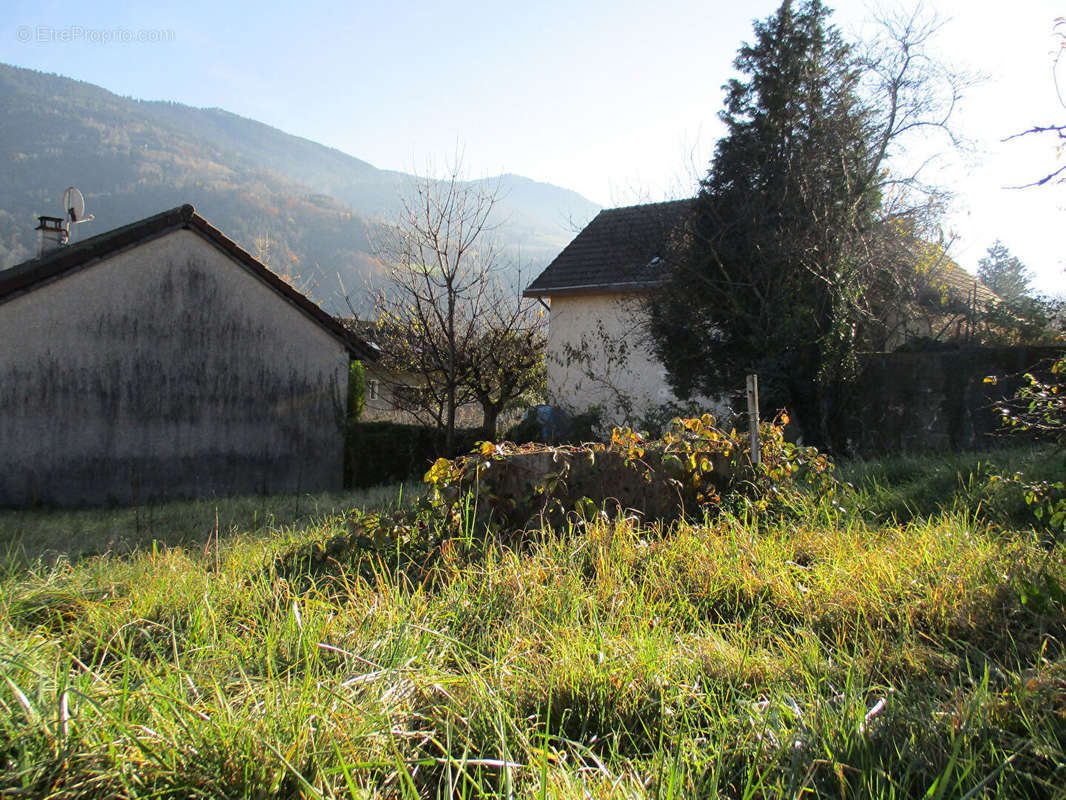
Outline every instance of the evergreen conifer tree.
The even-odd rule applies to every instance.
[[[978,278],[1004,301],[1016,301],[1029,293],[1030,275],[1028,270],[1018,257],[1014,256],[1002,242],[997,240],[987,250],[987,256],[978,260]]]
[[[827,443],[833,400],[851,368],[868,262],[863,235],[872,225],[880,204],[869,113],[858,97],[859,70],[850,48],[828,20],[829,12],[819,0],[785,1],[774,15],[754,25],[755,41],[742,47],[733,65],[745,77],[727,83],[725,107],[720,116],[727,128],[697,196],[688,226],[675,244],[665,288],[651,303],[651,333],[676,390],[684,397],[696,392],[713,396],[742,387],[745,372],[759,372],[766,406],[787,407],[796,414],[809,438]]]

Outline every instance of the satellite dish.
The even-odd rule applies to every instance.
[[[82,193],[75,187],[71,186],[66,189],[63,199],[63,204],[66,220],[70,223],[75,224],[94,219],[93,215],[85,216],[85,202]]]

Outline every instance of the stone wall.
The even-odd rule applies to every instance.
[[[839,422],[850,452],[867,456],[891,453],[983,449],[1002,445],[1005,440],[998,435],[1000,420],[994,406],[996,401],[1012,395],[1022,382],[1021,375],[1027,371],[1039,372],[1064,351],[1060,347],[1002,347],[949,349],[925,352],[876,354],[865,357],[861,377],[846,406],[848,411]],[[996,384],[985,383],[984,378],[991,375],[1000,376]]]

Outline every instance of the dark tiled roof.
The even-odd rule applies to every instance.
[[[196,213],[192,205],[187,204],[70,245],[61,247],[42,256],[0,272],[0,302],[99,263],[104,258],[153,238],[182,228],[194,231],[228,255],[342,342],[352,354],[360,358],[376,360],[378,350],[347,330],[307,297],[293,288],[260,262]]]
[[[661,280],[661,263],[671,234],[683,221],[692,204],[692,199],[602,210],[525,290],[524,295],[530,297],[610,291],[634,291],[656,285]]]
[[[372,320],[364,320],[352,317],[339,317],[333,317],[350,335],[365,342],[367,346],[380,356],[382,352],[381,346],[375,341],[380,335],[377,323]]]
[[[524,291],[527,297],[590,293],[601,291],[637,291],[655,286],[661,279],[661,259],[665,256],[671,233],[681,227],[695,200],[682,200],[602,210]],[[960,298],[968,298],[975,292],[979,305],[998,298],[993,292],[950,259],[945,259],[930,276],[933,283]]]

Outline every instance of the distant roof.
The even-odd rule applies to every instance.
[[[980,306],[992,301],[1000,301],[999,296],[977,278],[968,272],[951,259],[947,259],[930,271],[930,280],[937,286],[943,288],[968,302],[971,295],[975,296],[976,303]]]
[[[343,343],[352,354],[360,358],[377,359],[377,349],[346,329],[306,296],[292,287],[250,254],[195,212],[191,204],[181,206],[98,235],[77,243],[58,248],[41,256],[0,272],[0,302],[28,292],[73,273],[93,266],[107,257],[161,235],[180,229],[192,230],[225,253]]]
[[[526,297],[591,293],[602,291],[636,291],[657,285],[661,279],[661,263],[671,234],[684,220],[693,203],[693,199],[682,200],[602,210],[524,291]]]
[[[372,320],[364,320],[353,317],[346,317],[338,316],[333,318],[351,335],[364,341],[377,355],[376,361],[383,353],[381,345],[375,340],[379,338],[380,334],[377,323]]]

